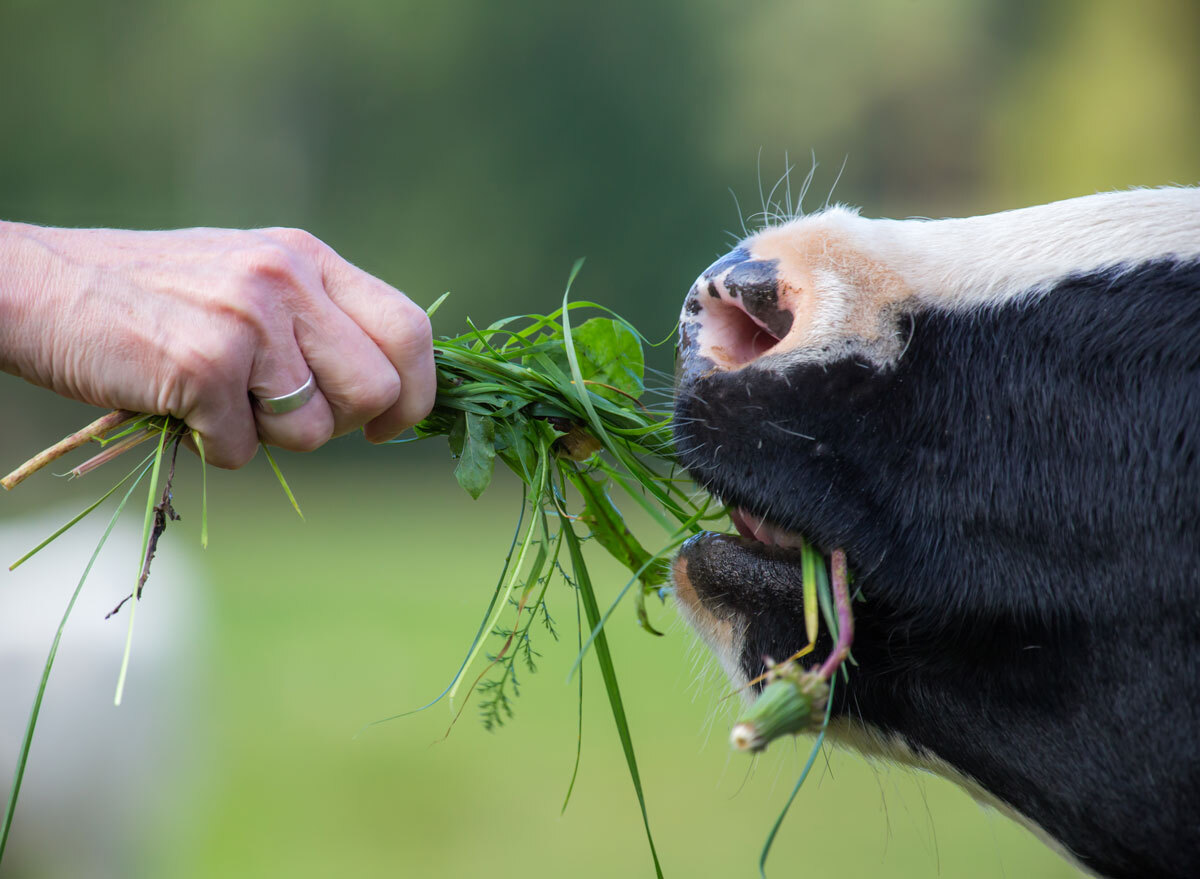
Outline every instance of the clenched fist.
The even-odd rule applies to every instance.
[[[423,418],[433,406],[435,383],[430,324],[424,312],[399,291],[351,265],[311,234],[295,229],[235,230],[199,229],[159,232],[56,229],[0,222],[0,368],[73,399],[99,406],[177,416],[202,435],[208,459],[218,466],[236,469],[252,458],[259,439],[290,450],[310,450],[361,426],[371,441],[386,441]],[[301,388],[312,373],[318,390],[306,403],[290,412],[273,414],[253,404],[252,397],[275,398]]]

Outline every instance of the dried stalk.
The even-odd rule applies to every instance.
[[[10,490],[30,476],[54,461],[91,441],[100,439],[108,432],[133,419],[139,417],[137,413],[127,410],[114,410],[41,452],[0,480],[0,485],[6,490]]]

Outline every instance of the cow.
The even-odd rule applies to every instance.
[[[756,231],[702,273],[686,296],[680,321],[674,429],[678,456],[696,481],[728,506],[740,535],[701,533],[684,544],[673,563],[675,593],[683,616],[716,654],[734,686],[753,696],[770,659],[790,656],[806,643],[797,535],[827,552],[844,548],[854,579],[856,628],[852,664],[832,694],[829,736],[862,752],[941,773],[1033,829],[1086,871],[1103,877],[1200,876],[1200,189],[1176,187],[1097,194],[1035,207],[961,219],[868,219],[840,205]],[[824,634],[812,659],[831,649]]]

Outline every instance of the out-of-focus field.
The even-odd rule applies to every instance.
[[[555,588],[553,606],[562,642],[540,637],[541,670],[523,677],[516,717],[498,733],[484,732],[470,703],[447,740],[447,705],[356,733],[364,723],[423,704],[444,687],[477,626],[511,534],[519,496],[506,480],[474,503],[454,483],[440,445],[435,449],[377,448],[349,439],[355,450],[332,465],[320,458],[282,457],[308,521],[293,515],[261,459],[244,472],[210,474],[211,546],[198,562],[208,579],[206,684],[186,697],[196,727],[184,742],[152,742],[165,779],[184,769],[162,800],[138,818],[135,865],[145,876],[578,876],[653,875],[637,807],[593,660],[586,664],[583,759],[572,803],[559,815],[575,754],[577,700],[564,676],[575,654],[575,603],[567,586]],[[710,661],[668,606],[652,608],[668,635],[658,640],[637,629],[631,609],[618,611],[608,629],[638,751],[653,829],[667,876],[751,876],[761,845],[807,754],[808,740],[776,746],[755,764],[726,748],[731,706]],[[940,780],[830,750],[797,800],[772,857],[773,876],[832,871],[844,876],[1064,877],[1076,874],[1027,833]],[[184,519],[166,534],[173,547],[197,537],[198,486],[191,465],[178,490]],[[170,580],[160,576],[148,588],[139,638],[149,637],[153,605],[175,601]],[[620,572],[595,558],[596,581],[610,598],[625,581]],[[60,756],[36,744],[29,776],[52,771]],[[114,679],[124,620],[112,622]],[[145,711],[147,695],[132,687],[128,700]],[[126,544],[108,548],[133,560],[137,547]],[[71,838],[71,825],[37,831]],[[44,583],[65,596],[71,582]],[[96,752],[93,761],[119,760],[119,754]],[[86,727],[74,747],[89,749]]]
[[[1195,182],[1200,174],[1196,2],[949,0],[726,4],[665,0],[607,2],[282,4],[251,0],[0,3],[0,213],[0,220],[139,228],[302,226],[426,306],[451,289],[435,331],[556,307],[573,260],[588,257],[572,294],[615,308],[654,339],[668,335],[690,282],[774,201],[799,198],[811,161],[819,162],[803,210],[842,200],[871,216],[963,216],[1116,188]],[[212,548],[199,555],[195,467],[180,482],[182,521],[169,532],[139,620],[126,706],[110,708],[126,620],[98,623],[121,585],[89,585],[46,701],[47,736],[36,742],[14,840],[27,860],[6,860],[2,879],[38,876],[652,876],[633,792],[593,664],[588,662],[583,761],[573,803],[559,816],[574,757],[576,698],[564,675],[574,656],[574,605],[565,586],[553,597],[563,644],[541,637],[542,671],[525,677],[515,719],[499,733],[484,733],[470,704],[448,741],[446,705],[353,736],[365,722],[423,704],[445,686],[478,624],[509,538],[518,498],[500,485],[474,503],[453,484],[450,461],[418,449],[373,449],[351,438],[308,458],[282,456],[309,520],[293,516],[260,459],[245,473],[212,475]],[[669,877],[747,876],[808,750],[777,746],[755,765],[725,747],[731,709],[709,661],[667,607],[653,609],[669,634],[653,639],[622,609],[609,626],[664,867]],[[770,875],[1043,877],[1075,875],[1028,834],[943,782],[831,752],[802,792],[777,844]],[[48,556],[0,583],[0,695],[0,743],[19,730],[57,614],[83,562]],[[0,375],[0,463],[14,465],[95,413]],[[108,486],[103,473],[71,487],[45,477],[0,500],[0,543],[69,494],[77,509]],[[134,571],[138,525],[108,550]],[[596,559],[597,584],[610,598],[626,580]],[[49,601],[35,626],[20,600],[36,589]],[[78,870],[46,868],[50,853],[75,857]],[[669,344],[651,359],[669,372]],[[16,755],[6,744],[0,779]],[[107,818],[85,828],[80,812]]]

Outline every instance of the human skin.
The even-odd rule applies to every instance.
[[[208,461],[225,468],[238,468],[252,459],[259,441],[303,452],[360,427],[372,442],[387,441],[423,418],[433,406],[435,383],[430,324],[425,312],[393,287],[348,263],[315,237],[297,229],[139,231],[62,229],[0,222],[0,369],[85,404],[179,417],[202,436]],[[319,389],[310,402],[287,414],[268,414],[253,404],[250,394],[268,398],[289,393],[305,383],[311,369]]]

